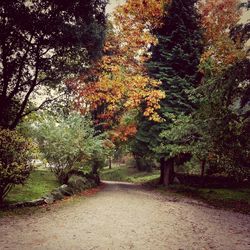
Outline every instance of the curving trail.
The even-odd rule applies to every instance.
[[[91,197],[61,208],[43,213],[22,217],[7,217],[0,219],[0,249],[22,250],[45,249],[58,250],[67,249],[109,249],[113,250],[124,249],[181,250],[207,249],[244,250],[250,249],[250,216],[211,208],[185,200],[172,201],[159,194],[145,190],[135,185],[122,183],[108,182],[102,191]]]

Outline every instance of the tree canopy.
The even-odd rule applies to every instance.
[[[105,34],[105,12],[106,0],[92,0],[84,1],[80,0],[68,1],[58,1],[56,0],[44,1],[15,0],[9,1],[2,0],[0,4],[0,26],[1,30],[0,39],[0,74],[1,78],[0,91],[0,126],[14,128],[25,114],[40,107],[32,107],[30,101],[34,94],[42,91],[42,94],[46,93],[47,88],[55,88],[66,78],[84,71],[91,61],[101,56],[102,45]],[[41,107],[50,100],[43,100]]]

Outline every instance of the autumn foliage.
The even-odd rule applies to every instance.
[[[219,71],[229,66],[243,58],[245,54],[239,41],[235,42],[231,39],[230,34],[230,30],[239,22],[241,14],[239,7],[240,0],[208,0],[204,1],[200,1],[199,7],[202,20],[202,25],[204,29],[204,41],[207,49],[205,51],[202,57],[202,63],[204,63],[209,60],[210,60],[215,71]]]
[[[149,77],[145,64],[151,58],[150,48],[158,43],[157,39],[153,34],[155,30],[163,25],[163,17],[167,15],[166,10],[166,5],[171,4],[172,0],[128,0],[124,4],[117,7],[110,19],[107,30],[106,39],[103,51],[103,55],[101,59],[93,64],[85,74],[73,79],[68,82],[75,94],[75,103],[76,109],[80,110],[83,114],[92,113],[96,123],[101,125],[106,129],[113,129],[113,137],[119,137],[123,141],[126,136],[133,134],[135,123],[128,125],[122,124],[122,116],[131,110],[137,110],[149,119],[158,122],[162,121],[157,112],[160,107],[160,102],[167,94],[160,90],[161,82]],[[211,72],[217,73],[244,57],[241,44],[233,41],[230,37],[230,29],[235,26],[239,19],[241,13],[238,8],[239,0],[206,0],[204,1],[198,1],[198,7],[201,17],[202,26],[204,30],[204,52],[201,58],[201,71],[205,72],[206,65],[208,64]]]
[[[122,140],[133,131],[135,132],[134,124],[128,125],[125,130],[125,125],[118,126],[124,113],[134,109],[140,109],[143,104],[144,108],[144,114],[149,120],[160,121],[157,111],[160,107],[159,103],[161,99],[165,97],[164,93],[157,88],[162,83],[149,77],[145,68],[145,63],[150,57],[149,50],[150,46],[157,43],[157,39],[151,34],[151,30],[161,25],[161,19],[166,1],[161,1],[152,0],[148,1],[128,1],[123,5],[118,7],[111,19],[108,30],[102,59],[91,68],[86,76],[82,76],[69,82],[75,91],[77,97],[76,102],[76,107],[84,113],[99,110],[96,119],[107,127],[116,125],[116,136],[120,135]],[[131,132],[123,132],[126,130]]]
[[[137,131],[137,127],[136,124],[131,124],[125,125],[121,124],[116,128],[114,128],[111,132],[110,131],[111,139],[114,143],[118,143],[127,141],[127,139],[135,135]]]

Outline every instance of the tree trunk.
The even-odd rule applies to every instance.
[[[164,168],[163,179],[163,183],[161,183],[165,186],[168,186],[172,184],[173,184],[174,178],[174,160],[172,159],[168,159],[170,160],[165,161]]]
[[[112,160],[110,156],[109,161],[109,169],[113,168],[112,167]]]
[[[201,186],[204,186],[204,177],[205,171],[206,159],[203,159],[201,162]]]
[[[161,186],[164,182],[164,174],[165,160],[166,159],[162,158],[160,160],[160,178],[159,183]]]
[[[201,176],[203,179],[205,171],[206,159],[203,159],[201,162]]]

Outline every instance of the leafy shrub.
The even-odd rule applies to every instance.
[[[6,129],[0,129],[0,202],[2,202],[4,198],[11,189],[13,185],[18,184],[23,184],[28,177],[32,169],[33,169],[32,164],[32,157],[34,153],[34,146],[31,141],[25,138],[21,135],[18,132]]]
[[[101,167],[106,155],[105,139],[103,135],[95,136],[95,132],[90,119],[86,117],[82,117],[81,115],[75,113],[70,115],[67,117],[59,117],[48,115],[45,116],[42,122],[33,123],[33,131],[32,133],[35,137],[39,145],[40,150],[44,157],[47,161],[51,169],[56,175],[60,183],[66,183],[68,178],[68,173],[74,170],[80,170],[85,173],[89,173],[92,172],[97,173],[99,168]]]

